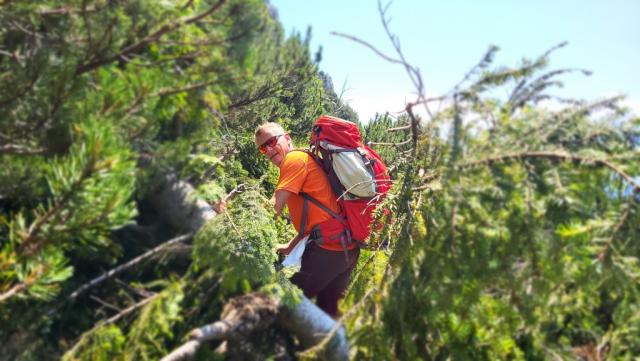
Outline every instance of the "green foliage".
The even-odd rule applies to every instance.
[[[123,353],[123,360],[155,360],[167,354],[170,350],[164,345],[176,337],[172,332],[177,322],[183,320],[181,316],[184,284],[181,282],[173,282],[162,291],[154,300],[144,307],[140,314],[132,325],[127,335],[128,344]]]
[[[266,199],[260,194],[254,191],[249,191],[244,193],[233,202],[228,211],[224,213],[222,217],[217,217],[206,224],[196,237],[193,256],[196,268],[211,268],[223,274],[223,287],[232,292],[241,289],[248,291],[255,285],[263,284],[272,279],[275,272],[273,265],[276,259],[275,254],[275,243],[278,239],[278,233],[273,223],[272,214],[265,209]]]
[[[167,354],[166,342],[174,338],[172,330],[178,322],[182,321],[180,314],[182,310],[181,303],[183,299],[183,284],[179,282],[173,282],[168,284],[162,292],[155,296],[152,301],[145,305],[125,336],[122,330],[114,325],[103,325],[89,331],[83,335],[78,343],[61,358],[65,361],[78,360],[156,360]]]
[[[629,315],[640,300],[638,249],[636,245],[638,217],[638,186],[627,174],[638,174],[638,126],[620,113],[614,100],[579,104],[555,112],[531,106],[543,93],[531,93],[515,112],[512,103],[484,97],[486,90],[511,82],[539,81],[535,77],[547,62],[543,58],[520,69],[483,74],[460,94],[473,95],[429,121],[454,124],[462,113],[470,120],[477,111],[486,119],[496,119],[489,126],[460,121],[442,145],[436,138],[436,127],[428,127],[417,144],[416,157],[401,167],[403,186],[394,200],[400,213],[398,238],[385,271],[373,271],[365,283],[377,279],[379,289],[349,322],[359,357],[374,359],[444,359],[467,360],[573,358],[578,347],[609,345],[611,359],[628,359],[640,351],[640,343],[625,336],[640,326],[632,315],[623,323],[617,314]],[[545,81],[558,74],[552,71],[541,76]],[[429,173],[440,177],[436,185]]]
[[[259,123],[276,120],[291,132],[297,145],[306,146],[312,122],[323,112],[357,121],[357,116],[335,93],[329,75],[320,73],[309,52],[310,33],[288,37],[261,0],[231,0],[216,8],[217,1],[36,1],[3,3],[0,20],[0,232],[0,338],[5,358],[21,360],[52,359],[63,353],[66,360],[157,359],[179,344],[189,329],[215,320],[229,295],[256,289],[268,290],[294,306],[301,293],[286,287],[285,274],[274,270],[274,243],[292,238],[292,228],[281,219],[273,220],[264,194],[271,194],[279,172],[256,151],[252,133]],[[385,227],[371,239],[381,250],[364,251],[342,309],[357,359],[573,359],[577,348],[607,346],[609,359],[627,360],[640,353],[638,308],[640,263],[638,195],[640,119],[629,117],[613,98],[590,102],[554,98],[547,90],[561,84],[557,77],[574,69],[546,70],[551,51],[513,67],[491,67],[497,48],[493,47],[445,98],[445,109],[418,123],[409,116],[376,116],[361,129],[364,136],[389,164],[395,184],[378,215]],[[176,245],[141,263],[74,300],[68,298],[72,290],[174,235],[144,200],[169,171],[195,184],[200,198],[214,203],[239,184],[242,193],[197,235],[193,244]],[[539,103],[550,98],[566,106],[560,110],[548,110]],[[113,321],[114,307],[131,313]],[[143,307],[139,296],[152,297],[150,288],[158,291]],[[206,358],[212,353],[206,348],[199,357]]]
[[[118,359],[118,355],[120,355],[125,345],[125,337],[120,329],[114,325],[109,325],[100,328],[94,332],[82,338],[80,342],[76,345],[76,349],[66,354],[62,358],[63,361],[81,360],[92,360],[105,361]]]
[[[0,278],[3,289],[23,289],[26,295],[46,299],[51,298],[58,290],[58,284],[73,275],[63,251],[84,258],[118,256],[118,248],[108,239],[109,231],[130,221],[136,213],[131,198],[134,170],[130,155],[121,145],[110,127],[95,120],[89,120],[74,127],[74,143],[67,156],[55,157],[48,163],[36,162],[42,169],[47,186],[48,201],[29,211],[20,211],[10,216],[11,220],[5,223],[4,231],[7,241],[3,246],[2,257],[5,271]]]
[[[323,113],[330,114],[339,118],[358,123],[359,119],[357,113],[336,94],[333,82],[329,74],[320,71],[319,76],[323,83],[324,90],[323,105]]]
[[[50,358],[83,331],[75,327],[87,327],[111,312],[106,304],[121,306],[130,304],[129,296],[112,282],[97,294],[105,300],[94,313],[95,299],[82,296],[73,316],[56,311],[70,302],[67,294],[88,280],[172,236],[173,231],[150,210],[144,198],[167,173],[176,173],[198,186],[198,195],[213,203],[241,183],[248,189],[261,184],[264,170],[271,188],[276,172],[254,150],[252,129],[263,121],[285,118],[302,133],[322,110],[323,88],[308,50],[308,40],[295,36],[285,39],[281,25],[273,19],[261,0],[230,0],[218,7],[218,1],[57,1],[4,2],[0,14],[0,141],[0,280],[0,344],[16,344],[5,357],[33,359]],[[282,220],[271,224],[269,217],[259,221],[256,230],[238,226],[245,234],[232,244],[258,247],[239,260],[259,270],[257,279],[242,281],[232,275],[224,285],[258,283],[270,277],[274,254],[271,246],[276,234],[291,235]],[[154,324],[145,319],[148,334],[127,332],[128,322],[142,316],[125,319],[79,342],[94,345],[113,338],[111,346],[81,353],[80,359],[111,358],[120,351],[120,338],[146,345],[154,338],[170,340],[177,321]],[[142,284],[193,268],[183,261],[163,256],[159,262],[142,263],[123,279]],[[161,344],[139,352],[153,359],[166,350]],[[26,343],[44,347],[20,347],[13,335]],[[216,264],[215,270],[225,269],[225,264]],[[237,215],[243,223],[249,215]],[[159,309],[153,313],[178,311]]]

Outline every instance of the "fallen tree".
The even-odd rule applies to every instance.
[[[318,358],[326,360],[349,360],[349,345],[344,327],[336,325],[335,321],[304,296],[300,295],[298,302],[282,302],[288,291],[278,292],[257,292],[235,298],[228,302],[223,309],[221,320],[190,331],[190,340],[162,359],[166,361],[191,359],[201,344],[210,340],[228,340],[232,341],[244,338],[251,334],[265,329],[275,322],[296,337],[304,348],[309,348],[324,342],[322,348],[318,352]],[[208,203],[196,198],[193,187],[189,184],[180,180],[174,175],[168,175],[158,190],[150,196],[149,200],[161,217],[177,229],[195,233],[209,220],[218,215]],[[330,340],[324,339],[331,336]]]

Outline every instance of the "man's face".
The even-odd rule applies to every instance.
[[[276,128],[267,128],[256,137],[256,143],[261,153],[265,155],[274,165],[279,166],[283,159],[290,149],[290,136],[281,130]]]

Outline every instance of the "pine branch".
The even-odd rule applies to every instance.
[[[33,242],[37,240],[36,236],[47,221],[63,210],[63,206],[72,198],[81,186],[84,181],[89,178],[94,171],[94,166],[96,161],[94,153],[92,154],[79,177],[71,186],[67,192],[44,214],[35,221],[29,228],[27,233],[22,238],[21,250],[33,255],[43,247],[45,243],[32,245]]]
[[[609,169],[621,177],[632,187],[633,193],[640,193],[640,185],[628,174],[623,171],[616,165],[604,159],[593,159],[563,152],[543,151],[533,151],[531,152],[525,152],[508,154],[491,157],[461,164],[458,168],[462,169],[484,165],[490,165],[496,163],[500,163],[515,160],[534,159],[539,158],[562,161],[569,161],[581,164],[592,164],[600,167],[604,167]]]
[[[212,14],[220,8],[227,0],[220,0],[203,13],[184,19],[174,23],[165,25],[158,30],[151,34],[150,34],[138,42],[122,49],[119,53],[112,56],[85,64],[80,65],[76,70],[76,75],[79,75],[89,71],[93,70],[102,66],[121,59],[129,54],[140,50],[146,46],[160,39],[163,35],[176,30],[183,26],[191,24],[200,20]]]
[[[136,303],[129,307],[128,307],[117,314],[113,316],[106,320],[99,321],[95,326],[88,331],[82,334],[84,335],[88,335],[96,331],[101,327],[114,323],[118,321],[125,316],[135,311],[144,306],[155,299],[159,294],[153,294],[153,295]],[[79,346],[83,343],[77,341],[74,346],[70,350],[65,353],[67,354],[74,354]]]

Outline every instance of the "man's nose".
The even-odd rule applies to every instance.
[[[271,155],[275,153],[276,151],[276,147],[271,147],[267,146],[267,155]]]

